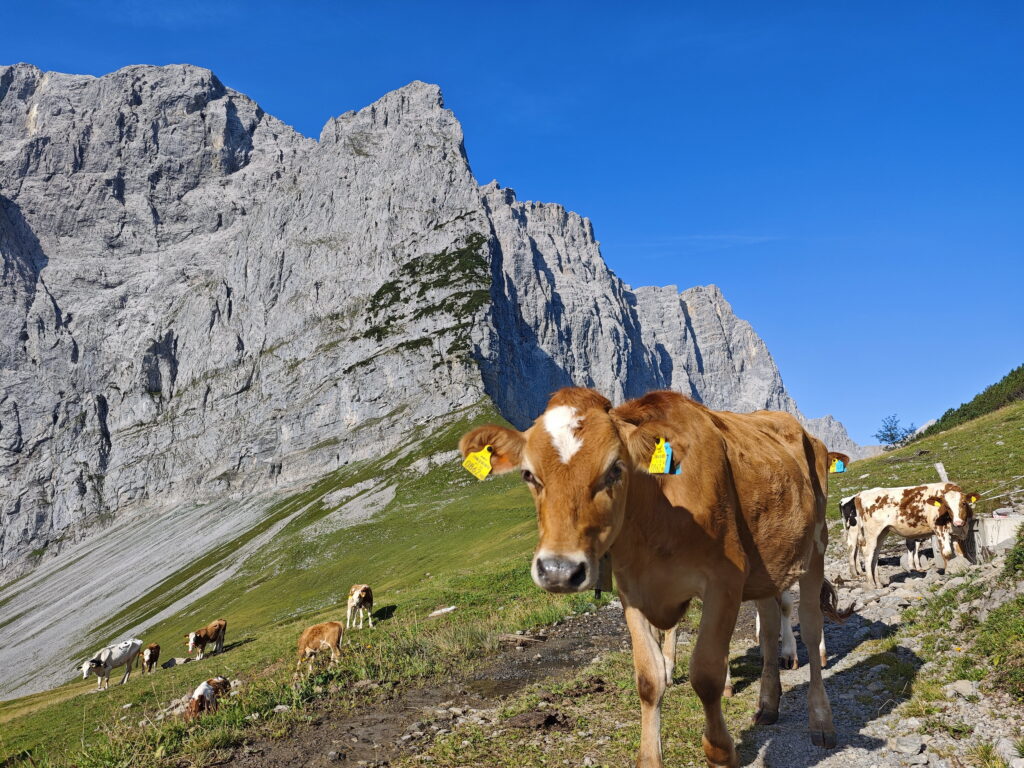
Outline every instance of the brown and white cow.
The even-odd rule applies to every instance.
[[[965,536],[973,511],[970,505],[979,498],[977,494],[965,492],[955,483],[941,482],[915,486],[894,488],[875,488],[856,494],[852,500],[856,513],[857,534],[847,533],[851,576],[859,570],[859,558],[862,552],[867,581],[876,589],[882,585],[877,573],[877,551],[888,532],[892,531],[909,540],[908,548],[914,547],[913,561],[920,566],[920,551],[915,541],[933,535],[938,542],[941,555],[946,562],[954,556],[954,547],[962,557],[963,549],[959,542],[953,539]]]
[[[223,619],[217,619],[204,628],[192,632],[185,636],[189,655],[198,648],[197,660],[202,660],[205,656],[205,649],[208,644],[214,643],[214,653],[221,653],[224,649],[227,622]]]
[[[347,611],[346,628],[350,628],[358,614],[359,628],[363,629],[363,620],[364,614],[368,618],[371,629],[373,625],[372,613],[373,609],[373,592],[368,584],[356,584],[351,587],[347,602]]]
[[[222,676],[218,676],[206,680],[196,688],[186,707],[183,718],[190,721],[205,712],[216,712],[218,708],[218,699],[227,694],[231,686],[230,680]]]
[[[296,675],[303,661],[308,661],[310,674],[312,671],[315,658],[322,650],[330,650],[330,663],[334,664],[340,656],[340,646],[344,633],[344,627],[340,621],[332,621],[310,626],[303,631],[298,642],[298,658],[296,666]]]
[[[149,643],[142,651],[140,655],[141,660],[140,669],[140,676],[148,672],[152,673],[155,669],[159,659],[160,651],[160,646],[155,643]]]
[[[671,679],[675,628],[695,596],[703,600],[702,620],[690,662],[690,680],[705,708],[704,750],[710,766],[737,766],[737,755],[723,716],[721,700],[726,679],[729,645],[742,600],[756,600],[761,619],[762,677],[756,723],[771,723],[777,720],[781,690],[779,676],[780,599],[782,591],[799,581],[801,594],[819,598],[800,600],[799,610],[803,641],[812,648],[819,644],[823,612],[838,619],[835,590],[823,577],[826,544],[827,450],[788,414],[763,411],[745,415],[713,411],[675,392],[654,392],[614,408],[607,399],[590,389],[568,388],[553,394],[544,413],[524,432],[493,425],[473,429],[460,440],[462,456],[488,449],[490,471],[501,473],[519,469],[534,495],[540,535],[531,572],[537,585],[551,592],[576,592],[595,588],[600,558],[609,553],[632,640],[642,726],[639,766],[661,766],[660,711],[662,696]],[[820,657],[811,653],[808,705],[812,743],[833,748],[836,742],[829,701],[822,682]],[[658,439],[669,441],[681,473],[652,476],[647,470]]]

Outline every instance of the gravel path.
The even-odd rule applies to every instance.
[[[916,683],[927,677],[941,677],[949,658],[927,662],[921,657],[922,639],[900,634],[903,609],[930,597],[933,586],[948,588],[972,577],[993,581],[1003,561],[970,568],[964,576],[943,575],[933,568],[924,573],[907,573],[899,566],[898,556],[883,559],[880,571],[890,584],[877,591],[848,581],[845,562],[835,562],[827,571],[838,587],[841,606],[856,600],[856,614],[843,625],[825,622],[829,664],[824,673],[837,731],[838,748],[828,751],[811,746],[807,734],[806,694],[808,673],[803,654],[799,670],[782,672],[783,694],[778,724],[747,728],[738,741],[743,765],[770,768],[876,768],[913,765],[953,768],[975,764],[964,758],[976,744],[991,743],[1014,768],[1024,763],[1012,750],[1012,740],[1021,738],[1024,711],[1006,697],[985,692],[969,681],[957,681],[956,690],[947,686],[946,699],[932,704],[937,711],[924,718],[907,716],[899,706],[911,698]],[[888,637],[898,637],[883,664],[879,644],[870,641]],[[998,603],[1010,596],[995,594]]]

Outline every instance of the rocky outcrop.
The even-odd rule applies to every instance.
[[[725,408],[779,407],[796,412],[769,354],[749,325],[736,319],[716,288],[631,290],[605,266],[589,221],[554,205],[518,202],[509,189],[477,185],[465,156],[460,126],[434,86],[417,82],[327,122],[318,141],[304,138],[202,68],[135,66],[99,78],[49,73],[21,63],[0,72],[0,580],[133,504],[158,507],[252,492],[310,477],[372,454],[384,436],[437,419],[488,397],[517,425],[530,421],[552,390],[569,383],[595,386],[618,400],[666,385]]]

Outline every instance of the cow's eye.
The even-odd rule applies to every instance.
[[[602,488],[605,489],[609,488],[619,483],[622,479],[624,468],[621,461],[612,465],[605,473],[602,483]]]
[[[523,469],[521,474],[524,481],[536,487],[540,487],[540,483],[531,471]]]

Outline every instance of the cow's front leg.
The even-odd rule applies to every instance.
[[[862,574],[862,569],[860,561],[861,550],[860,543],[861,535],[860,526],[851,526],[847,531],[848,561],[850,578],[854,580],[858,579]]]
[[[660,729],[660,708],[668,674],[665,669],[666,659],[660,644],[657,630],[638,609],[626,605],[624,612],[631,637],[637,688],[641,704],[641,740],[637,768],[662,768],[662,759]]]
[[[690,660],[690,672],[691,684],[702,702],[705,713],[705,727],[703,745],[708,765],[712,768],[737,768],[738,760],[732,740],[728,732],[722,711],[721,701],[728,668],[729,643],[736,623],[740,602],[739,593],[730,594],[724,589],[718,592],[705,594],[701,621],[697,640]],[[773,631],[776,644],[772,652],[776,667],[778,662],[777,641],[779,629],[778,623],[768,628],[763,616],[761,632]]]
[[[882,585],[878,576],[877,569],[878,550],[882,536],[877,535],[867,535],[864,544],[864,560],[866,580],[871,587],[876,589],[881,588]],[[807,644],[806,636],[804,643]]]
[[[780,626],[784,622],[790,625],[790,636],[792,629],[789,619],[789,611],[792,607],[792,599],[782,603],[776,596],[757,601],[757,608],[759,619],[759,638],[762,657],[762,670],[758,708],[753,719],[754,723],[761,725],[775,723],[778,718],[781,689],[779,660],[780,656],[779,644]],[[782,654],[790,652],[795,660],[795,637],[792,650],[783,649]],[[784,614],[780,607],[780,602],[789,609]]]

